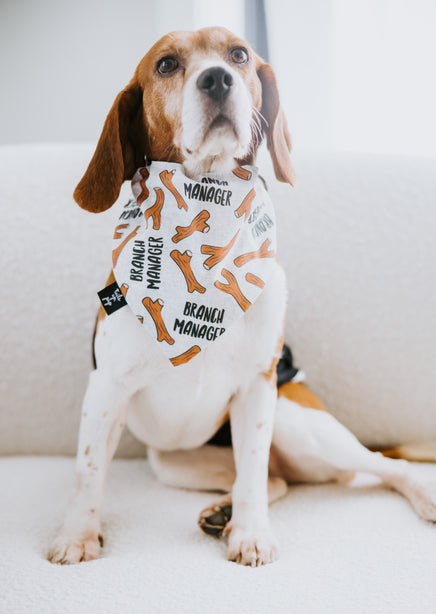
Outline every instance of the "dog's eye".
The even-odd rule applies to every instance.
[[[249,57],[247,51],[242,47],[236,47],[230,52],[230,56],[233,62],[234,62],[238,64],[244,64],[248,62]]]
[[[179,63],[176,58],[172,57],[164,57],[159,61],[157,65],[157,69],[158,73],[163,74],[167,74],[175,71],[179,67]]]

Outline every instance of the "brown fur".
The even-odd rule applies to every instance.
[[[378,449],[383,455],[391,458],[408,460],[418,462],[436,462],[436,441],[428,441],[424,442],[412,442],[397,446],[397,447],[386,449]]]
[[[281,354],[284,342],[284,334],[282,333],[281,337],[280,337],[272,360],[268,371],[262,373],[262,376],[268,381],[271,386],[276,387],[277,385],[277,366],[280,359]]]
[[[317,395],[316,395],[307,387],[305,383],[295,383],[291,381],[280,386],[278,392],[279,398],[284,397],[291,401],[298,403],[302,407],[327,411],[324,405]]]
[[[212,49],[220,60],[227,60],[230,49],[237,46],[247,47],[246,43],[223,28],[205,28],[194,32],[173,32],[160,39],[141,60],[130,82],[115,100],[105,122],[96,150],[85,174],[74,192],[74,198],[83,209],[96,213],[107,209],[117,200],[123,180],[131,179],[137,168],[144,165],[144,156],[149,161],[156,160],[183,163],[181,148],[181,115],[184,83],[196,69],[205,52],[210,55]],[[272,69],[248,47],[250,62],[236,68],[244,79],[252,97],[254,107],[263,114],[267,122],[263,126],[278,181],[294,183],[294,176],[289,155],[291,144],[285,117],[281,109],[276,80]],[[182,69],[164,77],[156,72],[157,61],[168,55],[178,56]],[[257,137],[253,135],[253,152],[257,150],[259,143]],[[251,155],[238,163],[252,163],[255,156]]]

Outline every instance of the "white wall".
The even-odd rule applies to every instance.
[[[284,3],[273,0],[266,0],[266,8],[268,16],[268,31],[270,50],[270,61],[278,77],[282,102],[286,112],[293,142],[296,148],[319,149],[330,149],[332,141],[331,127],[332,107],[332,63],[331,32],[333,17],[332,0],[288,0]]]
[[[13,143],[43,141],[93,141],[98,138],[105,117],[118,91],[126,85],[139,61],[153,43],[170,30],[191,29],[216,24],[227,26],[243,35],[243,0],[220,0],[219,5],[213,6],[202,0],[73,0],[2,0],[0,4],[0,69],[1,81],[0,110],[0,143]]]
[[[266,4],[272,63],[278,75],[282,97],[296,149],[389,152],[436,156],[436,81],[434,77],[436,52],[436,0],[266,0]],[[154,41],[168,31],[178,29],[194,29],[207,25],[223,25],[244,35],[244,0],[75,0],[0,0],[0,143],[43,141],[93,141],[98,137],[105,117],[116,94],[126,84],[139,60]]]
[[[303,0],[289,0],[285,3],[274,0],[266,0],[271,50],[271,61],[278,75],[283,102],[287,113],[292,135],[297,148],[324,150],[342,150],[408,154],[436,156],[436,86],[435,71],[436,49],[436,2],[432,0]]]

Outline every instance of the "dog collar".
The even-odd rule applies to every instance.
[[[276,246],[275,218],[272,203],[256,168],[248,166],[238,167],[227,175],[204,174],[198,180],[188,179],[179,163],[153,162],[148,166],[138,169],[132,180],[133,198],[124,207],[115,229],[113,240],[113,271],[120,291],[138,319],[156,341],[174,366],[186,363],[230,328],[259,297],[273,269]]]

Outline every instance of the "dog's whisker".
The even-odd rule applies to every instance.
[[[253,106],[253,111],[254,111],[256,115],[259,120],[264,123],[267,128],[269,127],[269,123],[259,110],[254,107]]]
[[[250,125],[251,130],[252,134],[252,138],[250,144],[250,153],[254,153],[254,152],[258,145],[262,142],[263,138],[263,132],[261,128],[260,124],[256,116],[253,116]]]
[[[251,125],[256,131],[261,132],[261,125],[257,117],[253,115],[250,123]]]
[[[256,126],[260,131],[261,129],[261,123],[259,119],[255,114],[252,118],[252,122],[254,126]]]

